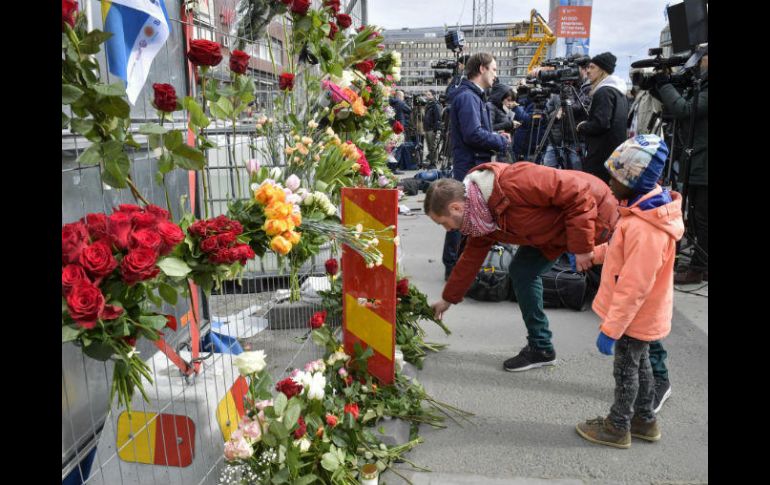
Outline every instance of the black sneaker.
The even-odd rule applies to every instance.
[[[665,402],[670,396],[672,392],[670,382],[666,379],[659,379],[655,381],[655,394],[653,404],[653,412],[657,414],[660,410]]]
[[[514,372],[523,371],[544,366],[555,365],[555,350],[547,351],[532,348],[528,345],[522,349],[518,355],[505,361],[503,366],[506,371]]]

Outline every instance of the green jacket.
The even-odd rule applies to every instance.
[[[701,84],[694,129],[695,129],[693,152],[690,164],[691,169],[689,181],[690,185],[708,186],[708,80],[706,75]],[[671,84],[665,84],[658,89],[663,106],[683,125],[684,140],[687,141],[687,130],[689,123],[692,103],[692,99],[682,97]]]

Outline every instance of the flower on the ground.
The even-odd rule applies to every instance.
[[[242,376],[248,376],[262,371],[266,365],[264,351],[259,350],[257,351],[249,351],[240,353],[234,360],[234,363]]]
[[[242,433],[245,438],[253,443],[261,441],[262,433],[262,428],[260,422],[257,420],[251,420],[247,417],[245,417],[241,424]]]
[[[357,403],[349,403],[351,404],[346,404],[344,407],[344,413],[353,415],[354,420],[357,420],[359,416],[359,407]]]
[[[404,278],[397,282],[397,288],[396,286],[397,295],[400,296],[408,296],[409,294],[409,283],[408,279]]]
[[[334,365],[336,362],[341,361],[345,362],[351,357],[344,352],[345,351],[339,350],[338,351],[332,354],[327,360],[327,364],[332,365]]]
[[[215,42],[203,39],[197,39],[190,42],[190,49],[187,54],[187,56],[191,63],[197,66],[217,66],[222,60],[221,46]]]
[[[303,438],[297,441],[295,441],[295,444],[299,447],[301,452],[307,452],[311,446],[311,442],[307,437],[303,437]]]
[[[324,0],[323,3],[324,7],[330,8],[336,15],[339,11],[341,7],[340,2],[340,0]]]

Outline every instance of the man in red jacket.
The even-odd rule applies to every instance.
[[[432,184],[425,195],[424,210],[432,220],[448,230],[456,229],[468,237],[464,251],[446,284],[441,299],[432,305],[436,317],[440,319],[451,304],[459,303],[474,280],[492,245],[501,242],[520,245],[509,268],[509,272],[528,333],[528,343],[517,356],[505,361],[504,369],[508,371],[522,371],[555,363],[555,355],[547,318],[543,310],[543,289],[541,275],[549,270],[561,253],[568,252],[575,254],[577,271],[591,268],[594,246],[607,241],[618,219],[618,203],[607,185],[595,176],[583,172],[550,168],[527,162],[513,164],[487,163],[473,168],[462,182],[451,179],[440,179]]]

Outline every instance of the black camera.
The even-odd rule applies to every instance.
[[[542,65],[546,67],[553,67],[553,70],[541,70],[538,74],[538,80],[544,83],[554,82],[559,83],[572,83],[580,80],[580,74],[579,67],[587,65],[590,60],[589,56],[581,56],[576,54],[566,58],[555,58],[544,61]]]
[[[464,34],[460,29],[455,31],[450,31],[445,34],[445,40],[446,48],[450,50],[455,51],[462,52],[464,45]]]
[[[455,70],[458,66],[457,61],[448,59],[440,59],[430,64],[432,69],[450,69]]]
[[[662,48],[649,48],[648,55],[655,56],[654,58],[637,61],[631,64],[631,68],[643,68],[652,67],[655,72],[635,72],[630,75],[633,83],[643,90],[652,90],[655,86],[654,76],[658,73],[675,67],[684,66],[680,71],[671,75],[669,81],[673,85],[680,91],[691,86],[697,71],[698,64],[703,54],[703,50],[696,50],[692,55],[674,56],[667,58],[662,57]]]
[[[427,105],[427,100],[424,96],[416,94],[414,94],[412,100],[412,105],[415,106],[423,106]]]

